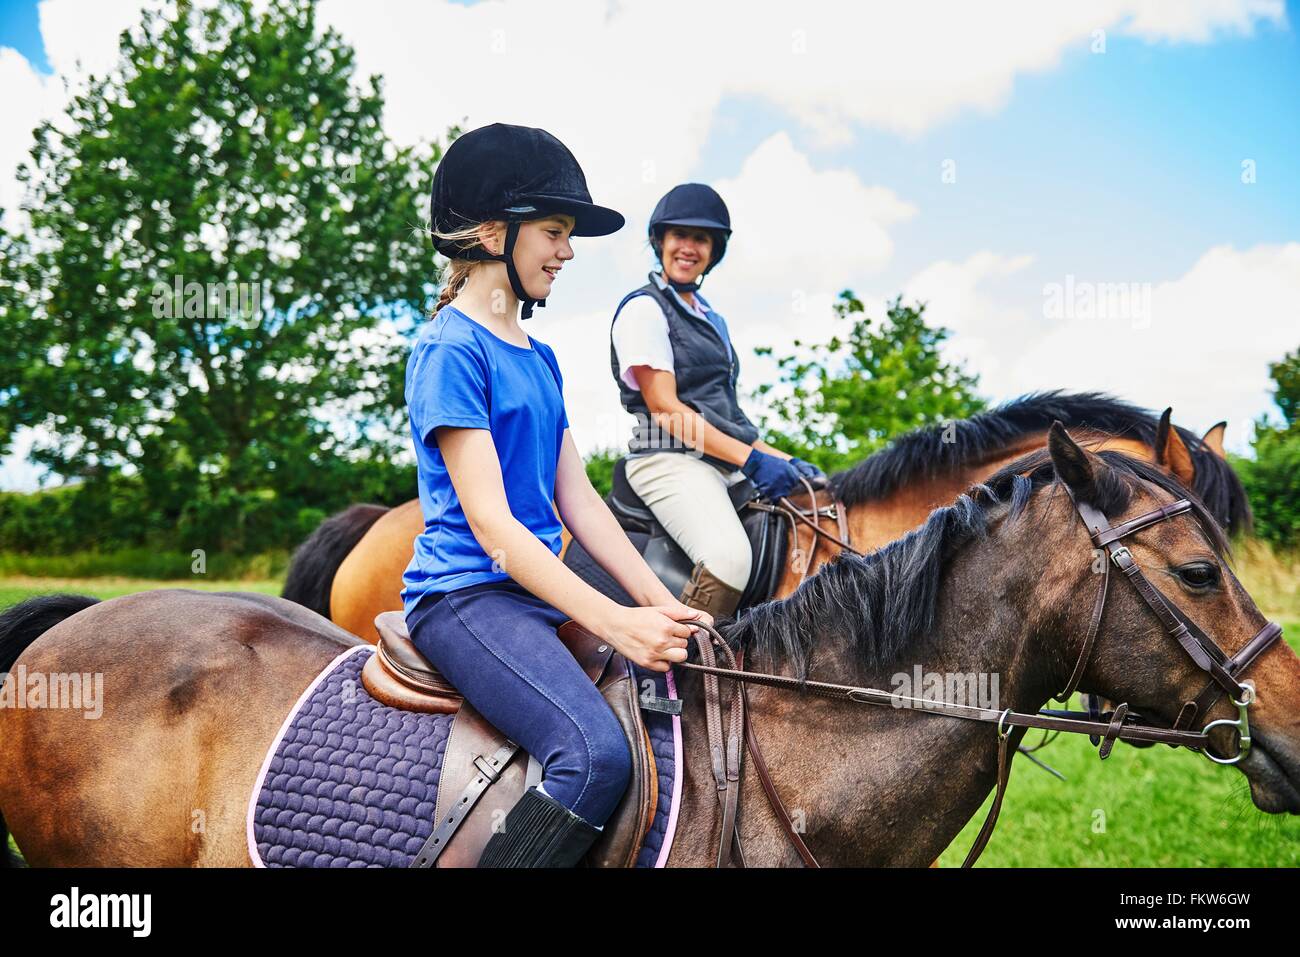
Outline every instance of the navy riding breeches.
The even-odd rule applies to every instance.
[[[599,691],[555,633],[567,616],[513,581],[482,583],[419,600],[406,619],[414,645],[492,725],[542,763],[542,786],[547,794],[594,826],[604,826],[630,783],[631,757],[621,724]]]

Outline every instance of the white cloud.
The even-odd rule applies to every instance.
[[[34,491],[42,487],[59,486],[63,482],[59,476],[48,476],[45,467],[34,464],[27,457],[38,440],[46,442],[53,436],[45,429],[35,430],[21,426],[15,433],[11,444],[12,454],[0,459],[0,492],[8,491],[25,492]]]
[[[986,390],[1005,374],[1007,343],[1017,342],[1016,335],[1024,329],[1025,313],[997,301],[983,288],[986,280],[1012,276],[1032,264],[1032,256],[1005,256],[982,250],[961,262],[939,261],[925,268],[904,284],[905,303],[918,299],[927,304],[926,319],[932,325],[943,325],[955,334],[945,346],[945,356],[952,360],[964,362],[969,371],[979,372]],[[884,313],[883,303],[876,303],[880,315]]]
[[[1190,42],[1204,43],[1212,39],[1216,31],[1250,36],[1257,21],[1265,21],[1280,25],[1286,22],[1285,4],[1273,0],[1177,0],[1177,2],[1155,2],[1141,4],[1133,10],[1131,17],[1123,24],[1123,32],[1151,41]]]
[[[355,49],[359,77],[379,73],[385,81],[387,131],[401,142],[440,137],[453,122],[473,127],[496,121],[545,126],[579,155],[598,200],[628,211],[647,209],[668,187],[690,177],[724,97],[756,98],[788,114],[824,145],[848,143],[858,125],[915,135],[968,109],[993,110],[1006,100],[1018,75],[1052,68],[1068,50],[1084,51],[1094,29],[1111,29],[1153,41],[1205,41],[1220,31],[1248,32],[1257,21],[1286,22],[1281,0],[1217,0],[1172,4],[1157,0],[1107,0],[1086,5],[1049,4],[1028,0],[1001,6],[996,17],[977,3],[915,3],[852,7],[825,0],[794,5],[778,0],[756,0],[742,5],[672,0],[614,3],[603,0],[568,0],[562,8],[521,0],[502,0],[465,6],[440,0],[324,0],[317,13],[321,24],[334,26]],[[141,0],[41,0],[40,21],[47,52],[56,71],[72,74],[76,65],[101,74],[115,61],[119,31],[139,19]],[[11,97],[0,117],[0,141],[25,141],[36,119],[59,111],[61,96]],[[41,82],[35,73],[23,78],[13,63],[4,68],[5,88],[29,91]],[[18,154],[0,154],[0,197],[7,195]]]
[[[609,240],[585,240],[553,303],[525,328],[555,346],[565,371],[570,413],[584,450],[626,433],[611,422],[621,415],[608,366],[608,324],[618,297],[638,283],[649,258],[644,248],[645,223],[655,200],[673,184],[694,178],[705,143],[714,134],[718,106],[729,97],[757,103],[803,128],[819,147],[844,145],[865,126],[914,136],[966,111],[996,111],[1023,75],[1051,69],[1074,50],[1083,55],[1095,29],[1136,36],[1147,42],[1204,42],[1222,32],[1247,33],[1259,22],[1285,23],[1283,3],[1104,0],[1082,6],[1025,1],[1000,6],[996,17],[978,3],[872,5],[758,0],[741,5],[670,0],[615,3],[569,0],[562,7],[517,0],[462,6],[438,0],[325,0],[317,12],[321,26],[334,26],[357,53],[357,76],[384,75],[387,132],[400,142],[440,138],[452,122],[472,127],[498,121],[546,127],[579,156],[596,200],[627,212],[629,226]],[[846,285],[864,291],[894,252],[889,229],[917,212],[909,203],[848,169],[821,169],[795,148],[788,133],[777,133],[754,150],[732,177],[717,183],[727,197],[738,231],[726,265],[705,287],[726,316],[743,363],[742,386],[750,390],[772,372],[752,355],[752,346],[787,341],[793,332],[815,339],[829,328],[831,295]],[[1033,376],[993,345],[1004,327],[1042,336],[1041,322],[995,303],[979,284],[1024,267],[1025,259],[986,254],[958,264],[937,264],[913,278],[936,301],[935,317],[962,329],[956,343],[1006,376],[1008,392]],[[41,27],[55,69],[103,71],[115,60],[119,30],[138,18],[139,0],[41,0]],[[0,204],[13,205],[15,165],[25,156],[32,126],[64,107],[62,84],[42,79],[14,51],[2,50],[0,75],[6,94],[0,113]],[[1259,409],[1258,391],[1239,408]]]
[[[93,3],[86,3],[81,0],[42,0],[38,8],[40,24],[47,59],[55,73],[64,75],[91,74],[103,76],[117,63],[120,33],[140,21],[144,4],[139,0],[97,0]],[[156,2],[147,5],[157,7]]]
[[[808,157],[794,148],[789,136],[781,131],[763,142],[745,159],[736,178],[720,180],[714,185],[728,202],[737,239],[727,248],[727,283],[766,293],[780,289],[788,299],[795,276],[805,293],[842,288],[847,276],[875,272],[890,261],[894,246],[886,228],[915,216],[916,208],[883,187],[866,187],[852,169],[815,170]]]
[[[628,209],[647,208],[668,186],[689,178],[712,127],[716,107],[727,97],[758,99],[801,123],[820,145],[845,145],[860,125],[914,136],[970,108],[988,112],[1004,104],[1018,76],[1053,68],[1069,50],[1085,54],[1097,28],[1138,35],[1148,42],[1211,39],[1219,30],[1246,31],[1257,21],[1286,22],[1282,2],[1192,2],[1171,13],[1165,0],[1105,0],[1088,4],[1054,4],[1031,0],[1000,4],[996,17],[984,5],[962,2],[847,5],[840,0],[814,0],[796,5],[780,0],[703,4],[689,0],[607,3],[602,0],[571,0],[562,7],[512,0],[468,6],[425,0],[390,0],[386,4],[325,0],[320,15],[356,47],[359,75],[384,74],[389,131],[401,141],[438,137],[452,123],[467,121],[470,128],[498,121],[546,127],[570,146],[583,164],[597,200]]]
[[[1095,29],[1109,29],[1154,41],[1206,41],[1220,32],[1249,32],[1257,22],[1285,23],[1282,0],[1206,0],[1173,4],[1158,0],[1108,0],[1082,5],[1020,1],[1001,5],[995,17],[982,5],[963,2],[848,6],[835,0],[790,4],[781,0],[756,0],[742,5],[674,0],[614,3],[603,0],[567,0],[562,9],[525,0],[501,0],[465,6],[440,0],[327,0],[319,6],[319,22],[334,26],[356,50],[359,77],[380,73],[385,79],[388,132],[402,142],[441,137],[452,122],[477,126],[496,121],[545,126],[566,142],[583,161],[596,197],[621,209],[646,209],[666,188],[690,176],[724,97],[756,98],[787,113],[824,144],[845,144],[858,125],[915,135],[969,108],[990,111],[1005,102],[1018,75],[1050,69],[1069,50],[1084,51]],[[115,62],[119,32],[140,18],[141,0],[41,0],[40,22],[48,57],[57,72],[72,75],[77,67],[102,74]],[[36,118],[57,112],[63,101],[46,90],[35,96],[9,96],[0,118],[0,141],[25,140]],[[29,93],[42,82],[4,65],[5,89]],[[18,156],[0,154],[0,196],[4,196]]]
[[[1222,419],[1228,419],[1228,446],[1238,453],[1248,450],[1252,419],[1272,406],[1268,365],[1300,345],[1300,242],[1238,250],[1228,245],[1212,247],[1184,274],[1166,282],[1134,286],[1125,308],[1121,289],[1107,277],[1059,277],[1054,288],[1013,303],[993,299],[982,287],[988,280],[1012,274],[1029,262],[982,252],[962,263],[937,263],[905,283],[906,295],[930,299],[930,319],[954,330],[949,356],[970,358],[984,391],[1000,399],[1039,389],[1103,390],[1157,410],[1172,405],[1176,423],[1200,432]]]
[[[55,77],[47,78],[36,72],[22,55],[10,48],[0,46],[0,88],[6,92],[0,100],[0,158],[0,207],[6,211],[6,224],[11,223],[12,210],[16,209],[22,198],[22,189],[15,172],[27,159],[33,142],[31,133],[41,121],[58,113],[64,101],[61,85]]]

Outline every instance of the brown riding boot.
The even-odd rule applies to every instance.
[[[741,598],[742,592],[730,586],[712,574],[705,566],[703,562],[697,562],[693,569],[691,578],[684,587],[679,600],[690,607],[706,611],[716,620],[733,616]]]

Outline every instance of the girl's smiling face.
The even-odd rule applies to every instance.
[[[515,266],[524,289],[530,297],[540,301],[547,297],[563,264],[575,256],[568,239],[575,225],[574,217],[566,214],[557,214],[546,218],[524,222],[520,226],[513,253]],[[503,251],[506,228],[504,223],[492,223],[494,235],[491,242],[485,243],[491,251],[498,254]]]

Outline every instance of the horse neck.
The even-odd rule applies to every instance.
[[[993,724],[942,716],[932,711],[841,702],[753,684],[748,690],[749,715],[776,790],[812,852],[824,866],[927,866],[949,845],[996,783],[997,739]],[[1036,605],[1042,573],[1024,553],[1013,563],[997,556],[1018,553],[996,545],[996,535],[980,547],[967,548],[953,560],[945,576],[932,633],[886,667],[863,671],[854,667],[849,649],[818,648],[811,679],[863,685],[886,691],[899,691],[903,676],[912,680],[918,665],[923,675],[973,675],[990,692],[996,675],[997,707],[1034,712],[1048,700],[1058,677],[1045,665],[1059,657],[1045,654],[1040,633],[1048,624]],[[720,815],[707,744],[702,681],[697,673],[686,672],[681,683],[688,788],[681,819],[692,823],[679,834],[669,866],[711,866],[716,856]],[[741,832],[748,866],[799,866],[800,858],[771,810],[748,752],[743,762]],[[789,675],[789,666],[746,659],[746,669]],[[729,702],[732,682],[723,680],[725,703]],[[989,594],[1007,596],[990,602]]]

